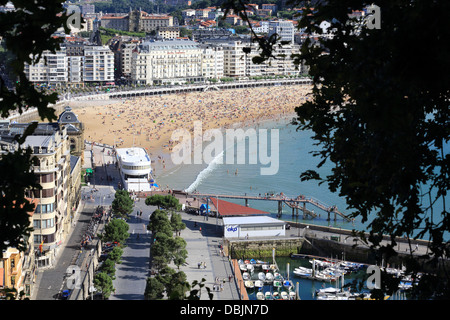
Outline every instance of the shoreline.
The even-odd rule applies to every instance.
[[[136,146],[145,148],[150,155],[157,177],[169,173],[178,166],[173,164],[171,160],[171,137],[175,129],[185,129],[192,135],[194,121],[202,121],[202,130],[218,129],[222,132],[227,129],[234,128],[257,128],[264,123],[292,118],[296,115],[294,109],[306,100],[311,87],[303,85],[293,85],[280,87],[232,89],[224,91],[195,92],[179,94],[144,97],[130,99],[107,101],[73,101],[69,104],[85,127],[85,139],[93,142],[126,147]]]

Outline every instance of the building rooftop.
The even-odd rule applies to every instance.
[[[211,201],[218,211],[221,216],[239,216],[256,215],[260,215],[269,214],[269,213],[261,210],[255,209],[245,206],[240,205],[230,202],[218,199],[211,197]]]
[[[245,217],[224,217],[223,220],[224,225],[245,225],[264,224],[284,224],[287,222],[266,216],[247,216]]]
[[[116,149],[117,154],[120,158],[122,162],[130,163],[147,162],[151,162],[150,158],[145,149],[138,147],[134,147],[130,148],[120,148]]]
[[[198,43],[190,40],[180,40],[176,40],[154,41],[146,41],[142,43],[139,47],[141,52],[146,52],[160,50],[170,50],[179,49],[183,50],[190,49],[196,49],[200,46],[199,45]]]

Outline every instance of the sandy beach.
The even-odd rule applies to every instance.
[[[307,94],[311,91],[311,86],[300,85],[296,86],[278,86],[217,91],[197,92],[170,95],[152,96],[119,101],[105,101],[71,102],[70,105],[83,123],[85,127],[85,139],[91,141],[124,147],[139,146],[145,148],[153,158],[170,152],[170,139],[174,129],[183,128],[193,132],[194,121],[202,121],[203,130],[218,128],[227,128],[236,123],[241,123],[243,127],[258,123],[263,120],[273,119],[294,114],[294,109],[307,99]]]

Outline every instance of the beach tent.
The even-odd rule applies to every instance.
[[[210,212],[210,208],[209,204],[208,206],[204,204],[203,203],[200,207],[200,211],[203,213],[205,211]]]

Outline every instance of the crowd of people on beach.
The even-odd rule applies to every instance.
[[[214,128],[227,128],[236,123],[240,123],[244,126],[257,125],[261,120],[277,118],[294,114],[294,109],[306,100],[311,87],[298,85],[299,86],[283,86],[240,89],[217,91],[195,92],[166,95],[142,97],[118,102],[107,105],[90,106],[81,108],[77,113],[85,128],[85,139],[122,147],[140,146],[145,148],[151,153],[170,148],[170,136],[175,129],[182,128],[192,132],[194,121],[202,121],[203,130]]]

